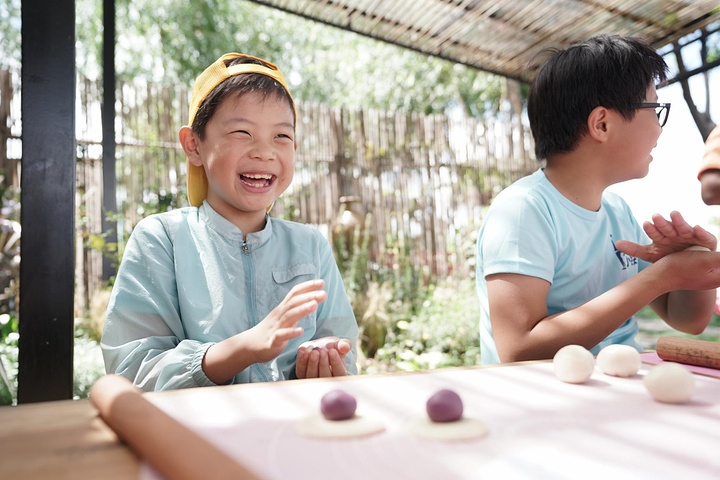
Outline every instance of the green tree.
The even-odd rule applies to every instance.
[[[0,5],[0,68],[6,69],[10,68],[15,69],[19,68],[21,56],[21,0],[4,0]]]
[[[230,0],[116,0],[116,72],[120,80],[140,78],[155,82],[191,84],[203,68],[228,51],[237,51],[265,58],[279,65],[287,77],[295,97],[307,101],[342,106],[439,113],[458,107],[467,115],[478,116],[497,111],[502,88],[499,77],[370,39],[249,2]],[[98,0],[78,0],[77,56],[79,71],[93,77],[99,69],[102,44],[102,2]]]

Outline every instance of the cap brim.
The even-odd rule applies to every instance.
[[[197,207],[201,206],[207,195],[207,178],[203,167],[192,165],[188,159],[188,196],[191,205]]]

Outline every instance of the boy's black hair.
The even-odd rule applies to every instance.
[[[582,136],[588,132],[587,119],[593,109],[600,106],[617,111],[627,120],[632,120],[637,112],[633,105],[644,102],[647,91],[652,82],[665,80],[668,67],[660,55],[641,39],[614,35],[601,35],[560,50],[545,50],[553,55],[538,73],[530,88],[528,96],[528,113],[531,129],[535,142],[535,152],[538,160],[546,159],[553,155],[570,152],[576,148]]]
[[[227,98],[232,95],[238,98],[248,93],[259,93],[265,98],[272,96],[278,99],[287,99],[290,107],[294,112],[294,102],[291,96],[279,82],[267,75],[256,73],[245,73],[231,76],[219,84],[207,95],[198,108],[191,127],[193,131],[200,139],[204,139],[205,129],[207,124],[213,116],[219,105]],[[238,64],[249,63],[261,65],[268,67],[268,63],[255,59],[240,57],[225,62],[227,66]]]

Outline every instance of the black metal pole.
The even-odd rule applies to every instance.
[[[75,217],[75,9],[75,0],[22,0],[22,82],[21,99],[22,129],[21,220],[22,227],[20,281],[18,402],[22,403],[72,398],[73,384]]]
[[[116,212],[116,204],[115,139],[115,63],[115,0],[103,0],[103,20],[104,24],[103,45],[103,98],[102,109],[103,149],[103,215],[102,226],[105,242],[117,242],[116,222],[108,221],[107,214]],[[107,255],[103,255],[102,272],[103,279],[107,280],[116,273],[111,260]]]

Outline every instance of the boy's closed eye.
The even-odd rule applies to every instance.
[[[251,134],[248,131],[244,130],[236,130],[230,133],[237,133],[244,134],[249,136]]]

